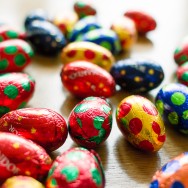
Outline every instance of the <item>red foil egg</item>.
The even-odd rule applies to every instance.
[[[25,39],[25,33],[19,32],[17,30],[6,25],[1,25],[0,28],[0,42],[2,42],[6,40],[13,39],[17,39],[15,38],[21,39]]]
[[[51,159],[44,149],[31,141],[13,134],[9,133],[0,133],[0,182],[4,181],[8,178],[17,175],[25,175],[30,176],[37,179],[43,179],[47,174],[51,166]]]
[[[132,19],[135,23],[137,30],[138,33],[142,35],[144,35],[150,31],[154,30],[156,28],[157,24],[154,18],[150,15],[142,11],[137,11],[132,10],[125,12],[124,16],[126,16]]]
[[[96,11],[94,7],[92,7],[91,3],[90,5],[88,0],[88,2],[86,1],[81,0],[77,1],[74,5],[74,9],[80,19],[84,17],[89,16],[96,15],[97,12]]]
[[[111,131],[112,125],[112,112],[111,108],[107,102],[105,100],[98,97],[87,97],[75,106],[75,107],[70,114],[68,121],[69,131],[69,133],[72,139],[78,144],[87,148],[94,148],[104,142],[108,137]]]
[[[68,132],[66,123],[64,119],[61,115],[54,111],[49,109],[41,108],[25,108],[23,109],[15,110],[8,113],[3,116],[0,120],[0,131],[13,133],[17,135],[22,136],[35,142],[40,145],[44,148],[49,151],[52,151],[58,149],[65,141],[67,137]]]
[[[14,176],[12,177],[7,179],[3,184],[1,188],[44,188],[44,186],[38,181],[31,177],[27,176]]]
[[[104,188],[105,186],[105,178],[102,166],[101,161],[97,153],[93,151],[89,151],[83,148],[72,148],[65,152],[55,160],[53,164],[52,163],[52,168],[50,169],[46,183],[46,188]]]
[[[8,73],[4,74],[0,74],[0,116],[1,116],[8,112],[16,109],[25,107],[25,106],[29,100],[32,96],[34,92],[35,84],[35,82],[32,77],[27,74],[23,73]]]
[[[32,58],[34,54],[32,49],[28,43],[22,40],[18,39],[13,39],[11,40],[5,41],[0,43],[0,73],[13,72],[19,72],[23,70],[31,61],[31,57]]]
[[[178,67],[177,71],[176,72],[177,78],[179,82],[187,86],[188,86],[188,62],[185,62],[185,63]]]
[[[112,76],[105,70],[96,65],[93,64],[89,62],[83,61],[75,61],[77,62],[72,62],[64,66],[61,73],[61,79],[64,86],[64,87],[77,97],[81,98],[90,97],[88,96],[108,97],[112,96],[115,92],[115,82]]]

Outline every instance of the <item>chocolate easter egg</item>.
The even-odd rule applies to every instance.
[[[160,85],[164,78],[164,73],[162,67],[157,63],[151,60],[143,59],[133,59],[129,58],[131,59],[126,59],[118,61],[117,63],[113,65],[111,71],[110,71],[117,84],[121,86],[121,88],[126,90],[130,92],[137,93],[150,91]]]
[[[0,74],[0,116],[8,112],[19,108],[23,108],[27,103],[32,96],[34,92],[35,84],[35,82],[32,77],[27,74],[23,73],[8,73],[4,74]]]
[[[51,55],[57,55],[58,52],[65,46],[66,42],[65,38],[61,31],[54,25],[49,22],[45,21],[41,21],[35,20],[27,27],[27,31],[26,32],[27,38],[31,43],[33,47],[36,51],[37,52],[41,54],[50,56]]]
[[[150,185],[150,188],[184,188],[188,187],[187,175],[188,171],[188,152],[185,152],[172,159],[168,162],[159,170],[154,174],[153,179]]]
[[[88,61],[97,65],[103,68],[108,71],[112,68],[111,67],[115,60],[111,52],[105,48],[96,44],[89,42],[73,42],[66,46],[62,51],[61,57],[64,64],[66,64],[73,61],[83,60]]]
[[[87,97],[75,106],[73,110],[71,112],[69,116],[68,124],[69,126],[69,133],[72,139],[78,144],[84,147],[89,148],[94,148],[104,142],[110,134],[112,126],[112,110],[108,103],[105,100],[98,97]]]
[[[188,88],[184,85],[176,83],[172,83],[166,85],[161,88],[156,97],[156,105],[159,111],[167,121],[170,125],[171,124],[174,129],[176,129],[185,134],[188,134]]]
[[[100,45],[106,48],[110,51],[113,53],[111,54],[117,54],[121,51],[121,47],[119,39],[117,35],[114,31],[106,29],[96,29],[91,31],[90,31],[85,34],[81,37],[76,40],[79,41],[85,41],[92,42],[96,44]]]
[[[31,140],[40,145],[47,150],[50,151],[56,150],[58,148],[64,143],[67,137],[68,129],[67,131],[67,126],[65,120],[61,115],[54,111],[49,109],[43,108],[22,108],[24,109],[15,110],[5,114],[1,119],[0,117],[0,131],[3,132],[8,132],[13,133],[17,135],[22,136],[26,138]]]
[[[18,39],[14,39],[6,41],[0,43],[0,73],[14,72],[18,72],[23,70],[31,61],[31,57],[32,58],[34,54],[32,49],[30,45],[26,42],[22,40]]]
[[[0,173],[0,182],[4,181],[8,178],[17,175],[25,175],[30,176],[34,178],[42,180],[47,174],[51,166],[51,164],[52,160],[43,148],[37,145],[33,142],[24,138],[18,136],[10,133],[4,133],[0,132],[0,171],[4,173]]]
[[[98,66],[88,62],[84,61],[77,61],[68,64],[63,67],[61,74],[61,79],[64,86],[67,90],[77,97],[81,98],[90,97],[88,96],[108,97],[112,96],[115,92],[115,82],[111,75],[106,71]]]
[[[163,121],[157,109],[154,104],[147,99],[143,97],[136,95],[131,95],[131,96],[124,98],[120,103],[117,108],[116,112],[116,116],[117,124],[120,130],[125,137],[128,142],[129,142],[138,149],[150,152],[158,151],[162,146],[164,143],[166,137],[165,133],[165,129]]]
[[[91,150],[92,151],[86,150],[87,149],[76,147],[78,148],[73,148],[66,151],[56,158],[56,159],[53,163],[48,175],[48,177],[46,183],[46,188],[52,188],[56,187],[61,188],[65,187],[68,188],[89,188],[87,187],[94,188],[104,188],[105,186],[105,178],[101,161],[98,155],[95,151]]]

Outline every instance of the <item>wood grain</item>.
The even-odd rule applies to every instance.
[[[174,62],[173,57],[173,52],[178,44],[188,33],[188,14],[187,10],[188,4],[188,0],[159,0],[155,1],[149,0],[94,0],[93,3],[96,7],[98,11],[98,19],[105,27],[109,27],[116,18],[121,17],[125,10],[136,9],[146,11],[156,18],[158,25],[157,29],[149,34],[147,39],[139,39],[137,43],[129,53],[124,56],[149,58],[159,62],[163,68],[165,73],[165,79],[161,85],[146,96],[153,101],[160,87],[165,84],[171,82],[176,82],[174,74],[177,67]],[[163,147],[159,152],[152,154],[143,153],[133,148],[130,144],[126,142],[118,129],[114,117],[112,131],[106,143],[96,150],[101,157],[104,167],[106,175],[106,188],[118,188],[139,187],[143,188],[148,186],[154,172],[170,159],[183,152],[188,150],[187,138],[166,126],[167,132],[167,140]],[[62,65],[59,57],[53,58],[48,58],[40,56],[36,56],[31,64],[24,70],[36,79],[36,90],[34,96],[26,107],[43,107],[50,108],[60,113],[67,119],[71,110],[79,101],[69,94],[62,86],[59,75]],[[42,8],[48,11],[51,16],[69,11],[72,11],[72,7],[73,1],[67,0],[0,0],[0,21],[6,23],[19,29],[23,29],[23,20],[28,12],[36,8]],[[119,102],[128,94],[124,92],[118,92],[114,97],[110,98],[114,113]],[[52,154],[55,156],[75,145],[69,137],[65,144],[58,150]]]

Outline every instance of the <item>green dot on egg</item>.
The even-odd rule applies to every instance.
[[[110,43],[106,41],[104,41],[100,43],[100,45],[108,49],[108,50],[112,50],[112,47]]]
[[[179,105],[181,105],[185,102],[186,98],[184,94],[180,92],[176,92],[172,94],[171,98],[171,102],[175,105],[181,106]]]
[[[18,36],[17,32],[13,31],[9,30],[11,31],[7,31],[6,34],[9,38],[18,38]]]
[[[184,72],[182,75],[182,77],[181,77],[183,81],[188,81],[188,72]]]
[[[7,48],[6,46],[4,50],[6,54],[15,54],[17,51],[18,50],[16,46],[7,46]]]
[[[25,64],[26,60],[25,56],[21,54],[17,54],[19,55],[16,55],[14,59],[15,61],[15,63],[16,65],[21,67],[22,66]]]
[[[18,96],[18,90],[16,86],[12,85],[9,85],[4,88],[4,94],[7,96],[9,97],[7,98],[14,99]]]
[[[9,64],[7,60],[6,59],[2,59],[0,62],[0,70],[5,70],[8,66]]]

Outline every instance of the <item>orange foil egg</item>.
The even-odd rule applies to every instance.
[[[126,50],[125,51],[130,49],[136,41],[137,37],[137,32],[135,24],[130,18],[126,17],[122,17],[122,18],[117,20],[112,24],[111,29],[115,31],[119,38],[121,44],[122,50]]]
[[[120,130],[123,134],[127,140],[129,142],[134,146],[142,150],[152,152],[157,151],[161,148],[164,143],[166,137],[165,133],[165,129],[162,118],[161,117],[157,109],[152,102],[145,98],[137,95],[132,95],[128,97],[127,97],[121,101],[117,109],[116,114],[116,118],[118,126]]]
[[[72,62],[64,66],[61,73],[61,79],[64,86],[64,87],[77,97],[81,98],[90,97],[88,96],[108,97],[112,96],[115,92],[115,82],[112,76],[105,70],[96,65],[93,64],[85,61],[75,61],[77,62]]]
[[[0,131],[13,133],[17,135],[22,136],[33,141],[37,143],[49,151],[52,151],[60,147],[65,141],[67,137],[68,132],[66,123],[64,119],[61,115],[54,111],[49,109],[43,108],[22,108],[24,109],[15,110],[5,114],[0,120]]]
[[[63,49],[61,55],[62,62],[65,64],[75,61],[80,60],[88,61],[97,65],[103,68],[108,71],[110,70],[115,60],[114,57],[110,51],[103,47],[99,45],[89,42],[72,42]]]

